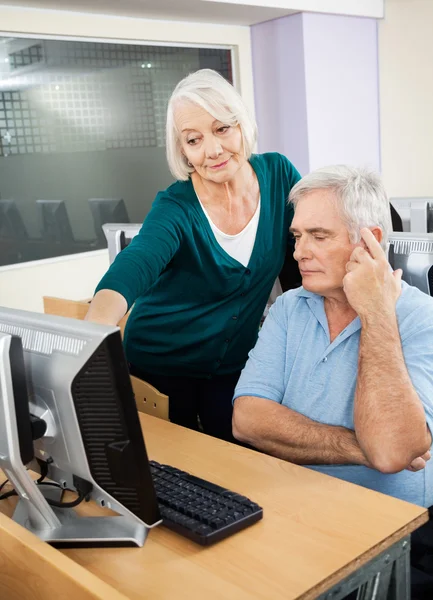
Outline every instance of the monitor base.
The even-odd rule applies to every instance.
[[[44,541],[56,547],[113,547],[132,546],[139,547],[143,546],[147,536],[148,530],[145,525],[127,517],[118,515],[105,517],[81,516],[72,508],[59,508],[50,506],[61,526],[50,528],[38,528],[33,525],[28,510],[28,506],[26,500],[20,499],[13,515],[13,520],[27,529]],[[38,486],[45,498],[60,501],[63,490],[54,487],[46,488]]]

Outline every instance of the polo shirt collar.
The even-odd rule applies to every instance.
[[[301,287],[296,291],[296,295],[306,298],[307,305],[329,339],[329,330],[328,323],[324,307],[324,297],[309,291],[308,291]],[[361,329],[361,323],[359,317],[356,317],[337,337],[330,345],[327,350],[327,353],[331,352],[332,350],[346,339],[356,332]]]

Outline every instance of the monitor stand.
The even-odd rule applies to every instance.
[[[28,506],[29,502],[21,498],[18,503],[12,519],[42,539],[56,547],[104,547],[143,546],[149,530],[143,525],[125,516],[118,515],[104,517],[80,516],[74,508],[59,508],[50,506],[46,500],[48,499],[60,502],[63,490],[52,486],[40,486],[36,491],[40,489],[46,504],[44,516],[50,511],[57,522],[54,527],[50,526],[41,528],[30,517]]]

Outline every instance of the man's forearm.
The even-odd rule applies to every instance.
[[[431,438],[427,426],[423,406],[412,384],[405,364],[396,316],[392,315],[377,315],[373,314],[361,319],[362,327],[360,339],[357,386],[355,395],[354,418],[356,436],[366,456],[376,468],[384,472],[395,472],[401,470],[416,457],[424,454],[431,444]]]
[[[233,420],[233,432],[236,438],[272,455],[297,464],[359,464],[369,466],[368,462],[357,441],[355,433],[351,430],[344,427],[325,425],[312,420],[284,406],[269,400],[253,397],[241,397],[235,400]]]

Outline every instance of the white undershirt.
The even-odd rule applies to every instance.
[[[258,204],[255,212],[252,218],[243,230],[235,235],[230,235],[223,232],[214,224],[199,198],[197,197],[203,211],[208,221],[216,239],[220,246],[233,258],[240,262],[243,266],[247,267],[254,247],[260,215],[261,200],[259,196]],[[281,284],[278,277],[275,282],[265,309],[264,316],[266,316],[271,306],[278,296],[282,294]]]
[[[199,198],[198,199],[202,209],[207,218],[217,241],[224,250],[233,258],[246,267],[249,263],[254,246],[256,237],[260,214],[260,207],[261,203],[260,198],[254,215],[242,231],[234,235],[227,234],[223,232],[214,224]]]

